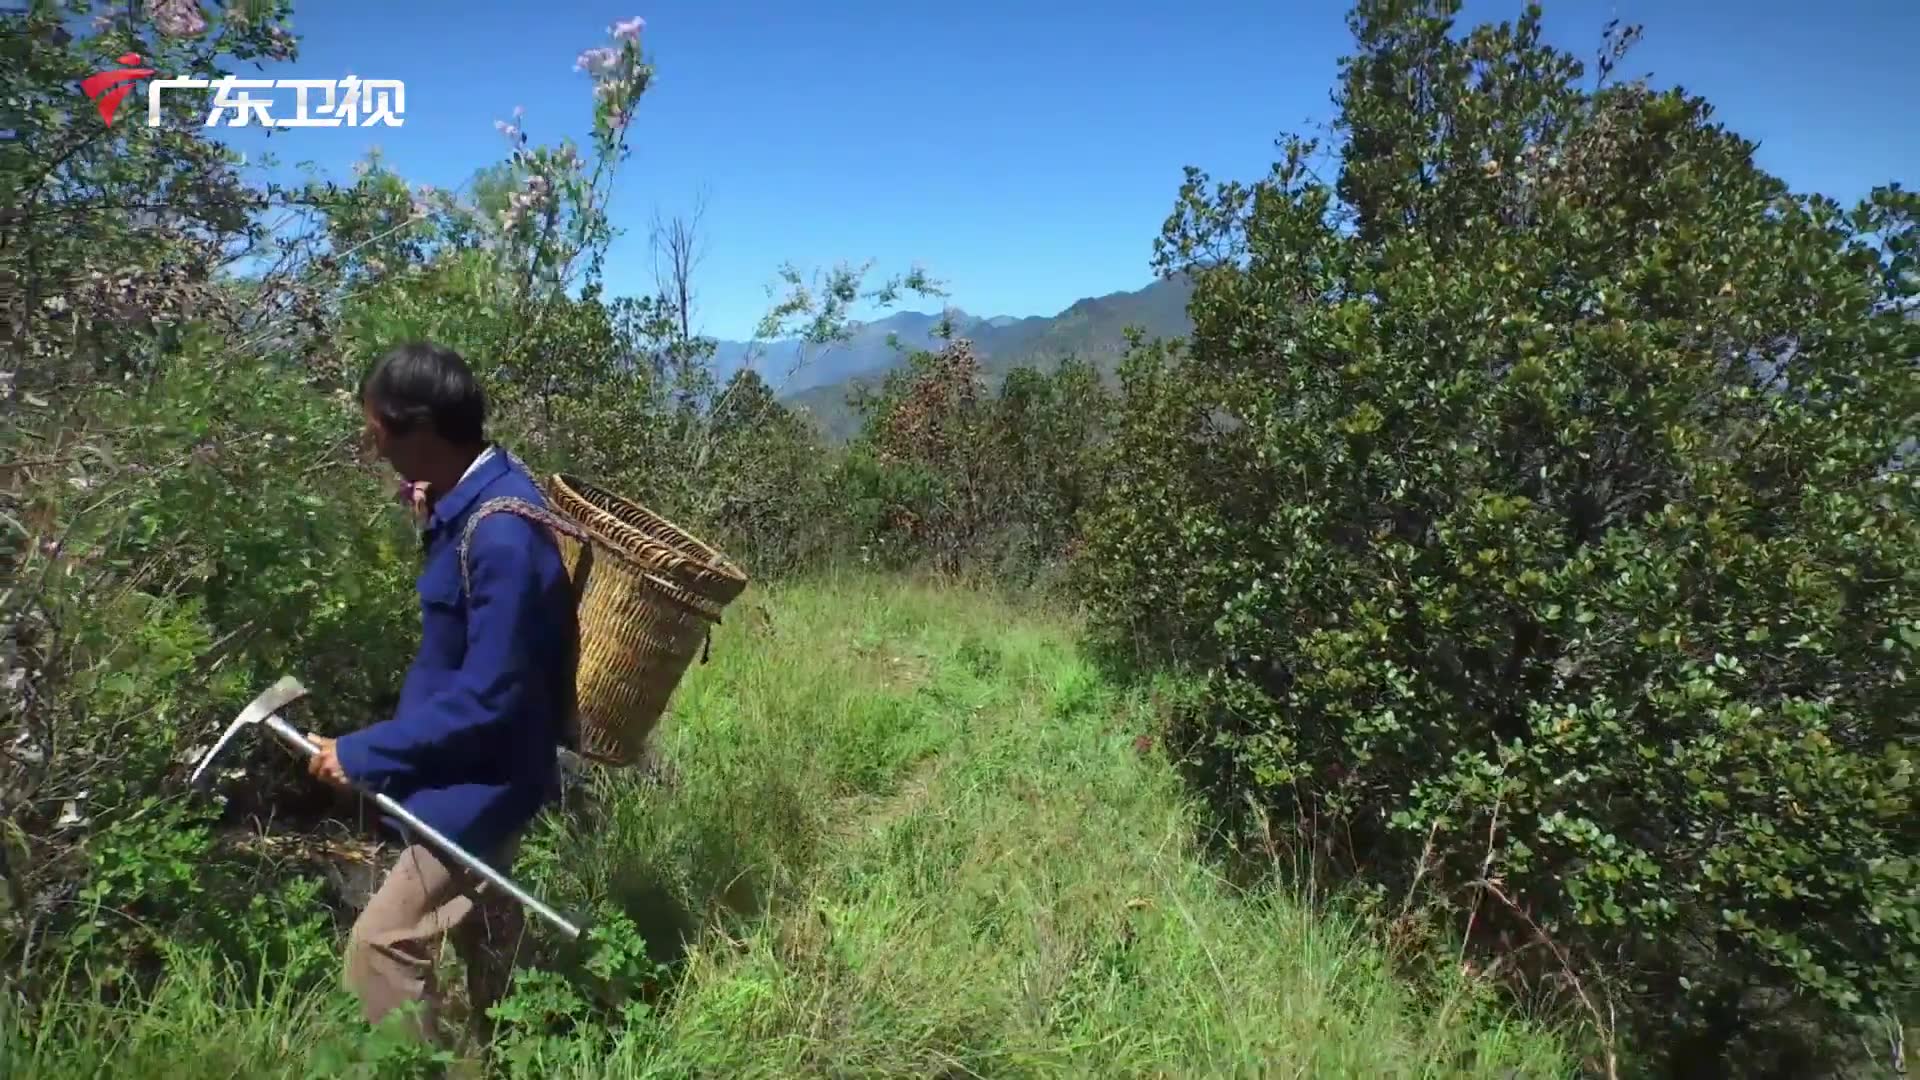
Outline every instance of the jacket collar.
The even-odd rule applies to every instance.
[[[490,445],[491,452],[484,461],[479,461],[455,486],[436,501],[429,516],[426,532],[432,533],[460,519],[471,507],[480,494],[495,480],[507,471],[508,463],[505,453]]]

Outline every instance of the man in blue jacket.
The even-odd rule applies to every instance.
[[[459,548],[469,517],[487,500],[508,495],[544,507],[538,485],[484,438],[485,396],[467,364],[451,350],[418,342],[400,347],[379,360],[362,382],[360,396],[371,441],[406,481],[423,531],[424,566],[417,582],[423,628],[420,650],[405,679],[394,716],[333,741],[319,736],[312,774],[339,787],[351,780],[387,794],[472,853],[506,870],[522,830],[557,789],[557,747],[565,736],[577,635],[571,586],[556,543],[544,526],[512,513],[489,513],[475,526],[466,555],[469,578],[463,587]],[[502,993],[523,920],[517,906],[423,844],[409,842],[351,930],[346,979],[375,1024],[396,1007],[419,1001],[419,1035],[439,1039],[432,963],[443,936],[450,936],[468,967],[468,986],[477,1021]]]

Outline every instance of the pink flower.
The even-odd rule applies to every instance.
[[[600,47],[583,51],[576,59],[575,70],[584,70],[597,77],[607,74],[616,68],[620,60],[620,54],[618,50],[608,47]]]
[[[496,130],[510,141],[515,140],[519,133],[519,129],[515,125],[509,124],[504,121],[496,120],[495,124]]]
[[[620,21],[610,28],[610,32],[615,39],[627,41],[636,41],[645,25],[644,19],[636,16],[630,19]]]
[[[525,111],[523,106],[515,105],[512,115],[516,121],[523,119]]]
[[[596,97],[609,102],[617,102],[632,94],[638,84],[638,80],[630,77],[624,77],[604,80],[598,83],[595,90]]]
[[[206,29],[207,24],[199,9],[197,0],[148,0],[148,15],[155,27],[161,34],[172,37],[183,37],[197,35]]]

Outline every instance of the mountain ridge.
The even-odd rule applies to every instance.
[[[954,307],[945,313],[953,328],[952,337],[969,339],[988,377],[995,383],[1016,366],[1052,370],[1064,357],[1077,356],[1111,377],[1126,349],[1125,329],[1136,326],[1150,338],[1184,338],[1192,331],[1186,308],[1193,288],[1185,278],[1162,278],[1141,288],[1082,298],[1053,316],[974,316]],[[752,364],[783,401],[810,414],[828,437],[843,441],[857,429],[858,420],[846,400],[856,384],[878,385],[888,372],[903,365],[914,350],[937,349],[942,342],[931,335],[943,314],[904,310],[855,327],[849,340],[793,366],[799,351],[794,341],[766,344]],[[723,381],[747,365],[749,343],[719,341],[713,361]]]

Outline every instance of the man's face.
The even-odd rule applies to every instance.
[[[362,401],[365,428],[363,436],[363,445],[393,467],[404,478],[413,479],[408,473],[404,440],[393,436],[383,424],[369,403]]]

